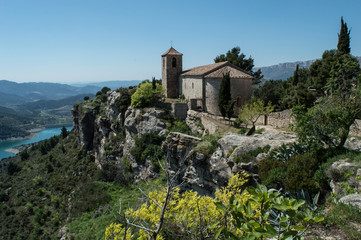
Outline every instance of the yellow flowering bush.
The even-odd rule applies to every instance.
[[[246,182],[247,175],[243,173],[232,176],[229,181],[228,186],[216,191],[215,198],[207,196],[199,196],[195,191],[187,191],[181,194],[178,189],[172,192],[165,212],[165,222],[164,229],[168,226],[176,226],[176,231],[181,232],[183,237],[190,239],[202,235],[210,237],[214,236],[217,229],[217,223],[223,219],[225,214],[217,209],[215,202],[221,201],[225,205],[229,205],[229,199],[233,194],[240,202],[247,201],[250,197],[247,191],[241,192],[241,186]],[[149,200],[136,210],[131,208],[126,210],[125,214],[129,221],[137,223],[141,226],[151,229],[156,229],[160,219],[161,213],[161,209],[156,203],[163,207],[166,196],[166,190],[161,190],[148,193],[149,198],[155,201]],[[119,224],[112,224],[107,229],[105,235],[105,240],[116,239],[121,239],[120,236],[124,236],[124,227]],[[149,239],[149,233],[142,229],[139,232],[138,240]],[[240,236],[241,232],[232,227],[231,221],[229,221],[229,230],[235,234]],[[162,235],[158,235],[157,239],[163,239]],[[160,234],[166,234],[162,232]],[[119,233],[119,236],[115,234]],[[127,238],[128,240],[128,231]]]

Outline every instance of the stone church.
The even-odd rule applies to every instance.
[[[182,55],[172,47],[162,55],[162,85],[166,90],[165,95],[169,98],[177,98],[183,95],[190,103],[190,108],[194,110],[199,110],[216,115],[220,115],[218,107],[218,94],[223,74],[229,72],[231,81],[231,97],[236,100],[235,109],[235,113],[237,113],[240,106],[242,106],[245,102],[251,98],[252,90],[252,81],[253,77],[250,74],[236,66],[226,61],[193,68],[183,71],[182,66]]]

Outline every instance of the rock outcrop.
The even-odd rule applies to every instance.
[[[179,133],[171,132],[167,137],[162,146],[162,148],[170,163],[171,170],[175,173],[179,171],[177,178],[179,183],[182,183],[181,189],[186,190],[192,189],[201,194],[213,195],[216,189],[227,185],[229,179],[233,173],[238,173],[244,171],[249,175],[248,185],[255,185],[259,182],[257,162],[239,163],[234,163],[232,160],[236,155],[244,153],[269,145],[271,149],[285,144],[294,142],[296,139],[295,135],[283,133],[268,133],[251,136],[244,136],[236,134],[230,134],[225,136],[218,141],[218,149],[209,157],[193,149],[195,145],[201,141],[201,139]],[[227,154],[234,149],[233,153],[227,158]]]
[[[357,193],[353,194],[347,195],[343,197],[338,201],[346,204],[354,205],[352,206],[354,206],[360,209],[361,209],[361,194],[358,194]]]
[[[192,110],[188,110],[187,112],[186,123],[192,132],[194,134],[198,134],[202,135],[204,132],[204,128],[201,123],[201,121],[203,113]]]
[[[361,192],[361,169],[356,164],[351,162],[347,159],[342,159],[333,163],[326,172],[327,176],[331,179],[330,184],[333,193],[335,193],[339,196],[343,196],[347,195],[348,189],[357,192]]]
[[[141,137],[145,133],[153,132],[161,136],[165,134],[166,125],[162,119],[163,119],[166,114],[165,110],[159,110],[154,108],[136,109],[129,107],[125,114],[125,119],[124,124],[126,136],[124,151],[125,155],[129,154],[129,151],[134,144],[134,137]]]
[[[216,156],[217,152],[210,158],[199,152],[194,151],[193,148],[202,139],[181,133],[171,132],[163,143],[162,148],[170,164],[170,168],[173,174],[177,174],[177,183],[180,184],[181,190],[189,190],[191,189],[196,191],[202,195],[213,195],[216,189],[227,184],[228,180],[231,175],[231,170],[227,163],[226,159],[221,157]]]

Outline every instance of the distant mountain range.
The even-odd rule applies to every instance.
[[[103,87],[105,86],[110,88],[113,90],[123,87],[135,86],[142,82],[143,81],[137,80],[126,80],[122,81],[118,80],[114,80],[114,81],[93,82],[89,83],[85,83],[71,84],[71,86],[79,87],[83,87],[91,85],[92,86]]]
[[[106,86],[112,89],[116,89],[120,87],[126,87],[134,85],[138,85],[141,81],[114,81],[100,82],[88,84],[70,85],[66,84],[54,83],[38,82],[22,83],[18,83],[6,80],[0,80],[0,106],[12,106],[42,100],[58,100],[74,96],[81,94],[94,94],[102,88]]]
[[[316,59],[313,60],[303,61],[302,61],[283,63],[282,63],[275,65],[263,67],[260,67],[261,70],[263,75],[264,75],[264,79],[268,80],[273,79],[273,80],[277,80],[282,79],[280,80],[285,80],[293,75],[294,70],[295,72],[296,66],[298,63],[300,68],[309,68],[310,66]],[[357,57],[357,58],[361,65],[361,57]]]

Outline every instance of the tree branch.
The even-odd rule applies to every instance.
[[[151,200],[153,202],[161,209],[163,208],[152,198],[148,195],[144,193],[140,187],[138,187],[138,188],[144,196]]]

